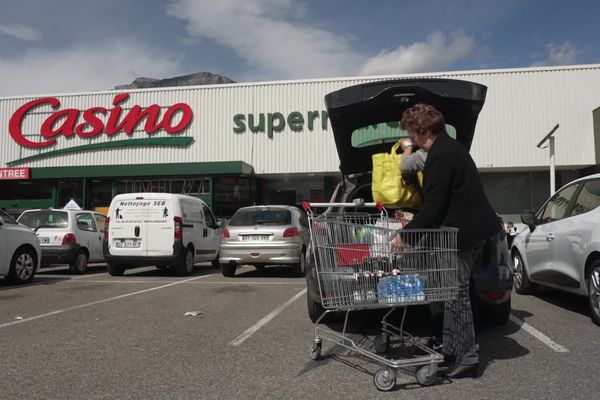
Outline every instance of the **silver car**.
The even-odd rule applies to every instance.
[[[292,206],[251,206],[239,209],[233,216],[228,225],[223,231],[219,254],[219,260],[222,274],[227,277],[234,276],[237,266],[243,264],[255,266],[259,270],[268,265],[279,264],[290,265],[293,274],[297,276],[304,276],[305,267],[306,249],[310,239],[307,217],[297,208]]]
[[[569,183],[552,195],[537,212],[528,211],[521,214],[522,221],[529,227],[515,236],[511,251],[515,266],[514,286],[517,293],[526,294],[534,292],[537,286],[545,286],[588,297],[593,321],[600,326],[600,174],[594,174]]]

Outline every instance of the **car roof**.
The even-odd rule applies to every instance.
[[[471,145],[478,115],[484,104],[487,88],[483,85],[467,81],[446,79],[422,79],[385,80],[347,87],[325,95],[325,101],[340,161],[340,169],[344,175],[372,171],[372,154],[390,151],[391,145],[387,143],[378,143],[363,147],[352,147],[352,135],[355,130],[380,123],[399,121],[404,110],[418,103],[431,104],[445,116],[446,122],[456,128],[456,139],[469,150]]]

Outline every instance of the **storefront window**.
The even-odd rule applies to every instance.
[[[58,207],[61,208],[65,206],[70,200],[74,200],[80,207],[83,207],[83,181],[59,181],[58,184]]]
[[[233,215],[240,207],[251,205],[254,203],[252,196],[251,183],[251,179],[246,177],[217,177],[213,179],[214,191],[214,201],[213,208],[216,215],[225,217]]]
[[[93,210],[106,208],[110,205],[112,198],[112,181],[106,181],[92,180],[90,187],[90,208]]]
[[[52,192],[53,182],[49,181],[35,181],[35,183],[29,181],[25,182],[3,182],[0,186],[0,200],[5,200],[26,199],[31,200],[48,199],[52,199]]]

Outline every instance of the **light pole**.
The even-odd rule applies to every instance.
[[[555,189],[555,150],[554,141],[555,139],[553,135],[555,131],[559,128],[558,122],[552,129],[536,146],[541,149],[549,147],[550,155],[550,196],[554,195]],[[542,147],[542,145],[548,140],[549,144],[550,145]]]

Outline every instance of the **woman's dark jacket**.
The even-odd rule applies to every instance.
[[[468,152],[460,143],[450,137],[446,133],[442,133],[434,141],[428,153],[423,172],[423,191],[424,203],[412,221],[404,229],[427,228],[442,226],[455,227],[459,229],[458,236],[458,248],[462,250],[471,249],[477,243],[499,232],[502,228],[498,217],[487,199],[475,164]]]

